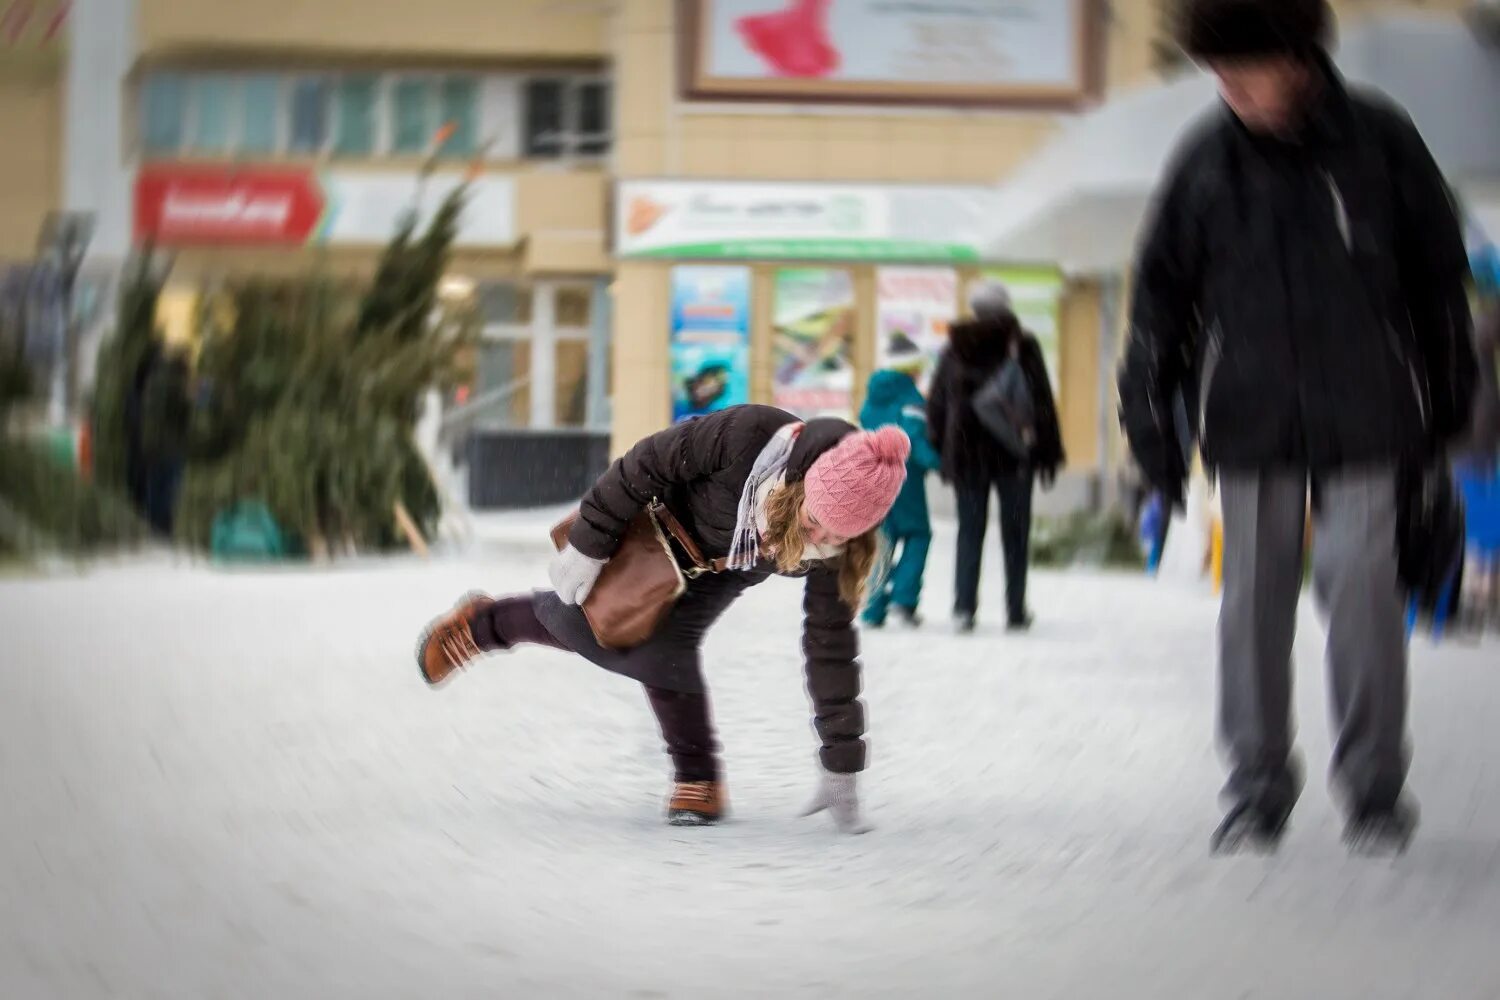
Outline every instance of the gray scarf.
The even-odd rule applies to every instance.
[[[748,570],[754,568],[760,557],[759,533],[756,522],[756,497],[759,486],[766,481],[780,476],[786,468],[802,424],[794,423],[783,426],[769,440],[758,455],[744,486],[738,508],[735,529],[728,557],[727,568],[731,570]]]

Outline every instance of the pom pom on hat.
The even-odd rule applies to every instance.
[[[910,439],[898,426],[886,426],[874,431],[849,434],[814,460],[805,477],[807,510],[819,524],[842,538],[855,538],[876,527],[886,518],[906,478],[906,463],[911,451]]]

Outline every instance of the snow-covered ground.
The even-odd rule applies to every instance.
[[[1006,637],[992,616],[975,638],[957,639],[946,628],[952,534],[937,539],[924,632],[872,634],[865,644],[872,759],[862,787],[875,833],[840,838],[825,817],[796,818],[813,785],[813,748],[797,650],[799,588],[780,580],[751,593],[714,633],[707,652],[735,819],[719,829],[677,831],[659,822],[668,769],[643,698],[633,684],[556,653],[531,650],[488,661],[436,693],[419,683],[410,652],[422,623],[468,588],[519,589],[544,580],[544,552],[515,533],[462,558],[378,562],[325,570],[224,570],[154,563],[0,585],[0,998],[751,997],[1479,998],[1500,996],[1500,775],[1493,736],[1500,713],[1500,647],[1417,646],[1413,681],[1414,785],[1425,819],[1412,852],[1396,861],[1348,858],[1321,775],[1328,753],[1317,619],[1308,611],[1299,645],[1301,734],[1311,780],[1280,855],[1213,860],[1206,852],[1220,774],[1212,742],[1214,600],[1127,575],[1037,574],[1034,634]],[[987,554],[986,604],[999,607],[998,557]]]

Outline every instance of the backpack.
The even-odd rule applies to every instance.
[[[1017,359],[1009,357],[999,369],[982,384],[972,398],[970,406],[981,425],[1012,457],[1024,461],[1030,457],[1031,449],[1036,440],[1036,411],[1035,402],[1025,372]]]

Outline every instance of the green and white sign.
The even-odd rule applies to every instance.
[[[670,181],[624,181],[617,187],[615,249],[621,258],[792,260],[977,263],[983,238],[982,224],[996,197],[992,189],[943,186],[832,185]]]

